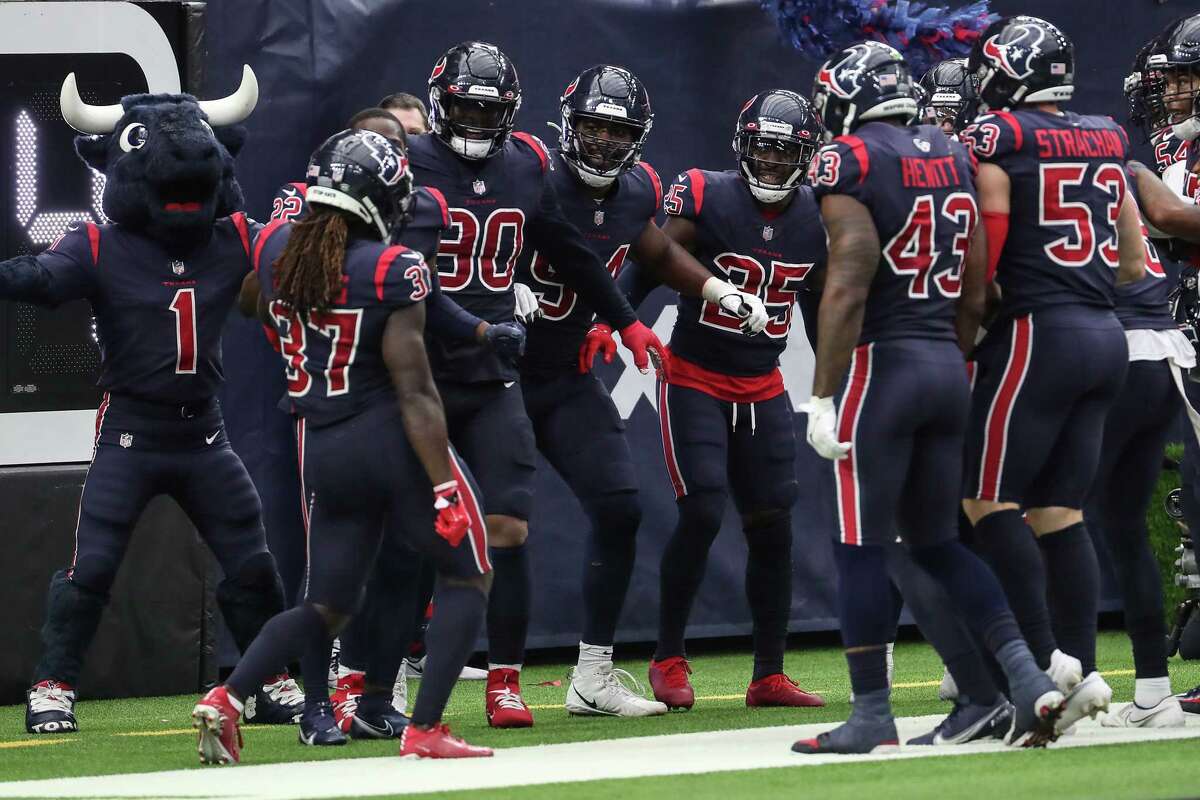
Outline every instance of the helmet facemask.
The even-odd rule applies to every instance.
[[[802,182],[816,149],[815,142],[804,141],[794,136],[786,136],[760,132],[754,133],[743,130],[738,133],[734,143],[741,171],[754,197],[761,202],[770,204],[782,201]]]
[[[560,146],[566,161],[581,181],[594,188],[602,188],[611,185],[613,181],[638,163],[651,124],[625,122],[605,116],[580,113],[564,109]]]
[[[1160,71],[1146,71],[1153,89],[1145,94],[1152,121],[1160,123],[1160,127],[1171,126],[1175,135],[1185,141],[1192,141],[1200,137],[1200,64],[1167,66]],[[1148,81],[1144,77],[1143,86]]]

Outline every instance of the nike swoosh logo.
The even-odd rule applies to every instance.
[[[390,722],[385,721],[382,727],[373,725],[356,716],[354,720],[356,724],[361,726],[370,732],[378,735],[382,738],[392,738],[394,735],[394,731]]]
[[[504,388],[511,388],[514,384],[515,386],[516,381],[507,381],[509,382],[504,382]]]
[[[1128,717],[1130,723],[1137,724],[1147,720],[1159,714],[1164,709],[1157,706],[1151,709],[1145,709],[1135,704],[1137,710],[1146,712],[1137,717],[1134,713],[1130,713]]]
[[[205,437],[206,444],[211,445],[216,439],[219,435],[221,431],[219,430],[208,436]]]

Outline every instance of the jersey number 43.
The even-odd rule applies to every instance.
[[[957,298],[961,292],[961,273],[969,242],[979,216],[978,207],[973,196],[964,192],[954,192],[945,197],[939,211],[933,194],[925,194],[917,197],[904,225],[883,248],[883,257],[895,274],[910,277],[908,292],[909,298],[924,299],[930,298],[931,286],[947,298]],[[948,252],[938,249],[938,226],[950,225],[953,233]]]

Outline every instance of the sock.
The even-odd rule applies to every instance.
[[[488,667],[489,671],[502,670],[511,670],[520,673],[522,669],[523,664],[505,664],[491,663],[489,662]]]
[[[390,690],[385,693],[377,691],[365,692],[358,700],[356,712],[368,717],[385,713],[392,710],[392,694]]]
[[[1135,683],[1135,692],[1134,703],[1143,708],[1151,708],[1172,694],[1171,689],[1170,678],[1165,676],[1152,678],[1136,678]]]
[[[1018,635],[998,647],[994,652],[996,658],[1008,679],[1010,687],[1030,685],[1036,685],[1036,680],[1045,678],[1044,673],[1034,659],[1028,645]],[[1014,620],[1011,628],[1015,631],[1017,627]]]
[[[333,636],[312,640],[301,655],[300,664],[305,694],[305,709],[311,709],[322,703],[329,702],[328,675]]]
[[[711,545],[719,531],[727,496],[720,492],[698,492],[680,498],[678,502],[679,516],[676,527],[664,550],[660,565],[660,595],[658,640],[654,660],[659,661],[676,656],[683,656],[686,625],[697,590],[703,578]]]
[[[745,589],[753,621],[753,649],[754,657],[752,681],[783,672],[784,655],[791,604],[792,550],[791,515],[785,513],[772,518],[765,523],[746,529],[745,534],[749,548],[745,581]]]
[[[489,645],[489,660],[498,663],[523,663],[525,646],[531,606],[531,575],[526,545],[510,548],[491,548],[490,553],[494,571],[494,577],[487,610],[487,629]],[[438,609],[440,613],[442,598],[438,595]]]
[[[319,649],[324,646],[325,658],[318,683],[321,687],[326,685],[330,636],[322,617],[311,604],[305,603],[275,616],[266,623],[243,656],[225,684],[243,701],[260,689],[265,678],[278,672],[278,665],[289,663],[304,654],[307,648]]]
[[[423,559],[404,548],[390,546],[386,541],[376,562],[375,573],[368,585],[367,598],[363,612],[367,618],[367,657],[364,667],[364,686],[383,692],[390,699],[393,686],[416,633],[415,624],[418,600],[418,586]]]
[[[984,555],[1003,588],[1007,601],[1038,664],[1043,670],[1049,667],[1051,654],[1058,646],[1052,630],[1050,614],[1046,602],[1046,573],[1041,554],[1031,531],[1025,523],[1020,509],[1008,509],[985,515],[975,527],[974,538],[979,552]]]
[[[583,640],[611,645],[625,600],[636,556],[636,537],[641,518],[641,508],[636,492],[619,492],[581,501],[591,524],[586,546],[582,580],[582,592],[584,611]]]
[[[1047,595],[1054,623],[1053,628],[1058,645],[1065,652],[1079,659],[1085,676],[1096,670],[1096,642],[1100,576],[1098,562],[1093,543],[1084,523],[1080,522],[1061,530],[1038,537],[1038,543],[1045,562]]]
[[[582,670],[593,671],[599,667],[612,662],[613,649],[611,645],[593,645],[580,641],[579,648],[578,667]]]
[[[1125,628],[1131,641],[1136,675],[1140,678],[1159,678],[1167,675],[1166,628],[1162,583],[1156,558],[1150,545],[1145,520],[1116,515],[1105,516],[1103,528],[1111,557],[1110,561],[1123,599]]]
[[[972,649],[944,659],[945,665],[953,677],[958,688],[960,701],[973,704],[991,706],[995,704],[999,697],[999,692],[979,653]]]
[[[427,658],[421,687],[412,716],[413,723],[423,726],[430,726],[440,722],[447,702],[463,667],[471,655],[486,613],[488,598],[478,587],[439,579],[436,591],[438,600],[437,611],[426,634]]]

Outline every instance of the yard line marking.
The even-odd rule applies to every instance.
[[[716,731],[497,749],[495,758],[447,761],[398,759],[394,756],[256,765],[252,763],[229,769],[198,769],[0,783],[0,798],[105,798],[196,797],[267,800],[304,800],[346,796],[348,774],[353,775],[353,795],[378,796],[592,781],[602,779],[719,772],[921,758],[951,758],[968,754],[1026,752],[994,741],[951,747],[903,747],[897,754],[802,756],[789,751],[793,740],[812,737],[837,723],[828,722],[789,726]],[[1087,718],[1079,723],[1075,735],[1062,738],[1050,750],[1129,743],[1200,738],[1200,719],[1190,719],[1184,729],[1106,728]],[[939,715],[896,719],[901,741],[927,731],[942,719]],[[1018,770],[1021,756],[1013,755],[1012,767]],[[188,756],[181,749],[180,762]],[[1113,704],[1115,713],[1123,704]]]
[[[67,743],[76,741],[75,737],[69,738],[49,738],[0,742],[0,749],[8,749],[27,748]]]

